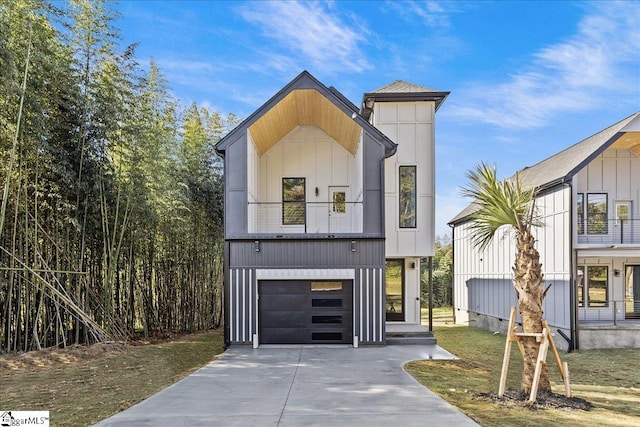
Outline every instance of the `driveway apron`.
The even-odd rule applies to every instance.
[[[406,361],[424,359],[452,359],[456,357],[437,346],[406,345],[369,348],[301,346],[247,348],[235,347],[228,350],[216,360],[187,377],[136,405],[96,425],[101,426],[149,426],[166,425],[201,426],[401,426],[474,426],[478,425],[454,407],[417,382],[401,367]]]

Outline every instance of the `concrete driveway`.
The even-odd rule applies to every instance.
[[[475,422],[416,381],[401,368],[406,361],[421,359],[451,359],[455,356],[434,345],[407,345],[370,348],[335,347],[291,347],[231,348],[217,359],[184,379],[140,403],[96,425],[101,426],[304,426],[476,426]]]

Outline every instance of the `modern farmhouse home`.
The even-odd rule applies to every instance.
[[[519,172],[524,183],[540,190],[535,204],[544,218],[545,226],[535,230],[537,247],[540,254],[547,289],[543,307],[546,320],[557,333],[554,339],[560,348],[597,348],[640,347],[640,111],[545,160]],[[514,236],[506,227],[488,248],[480,252],[471,245],[469,234],[470,216],[475,209],[472,203],[452,220],[454,252],[454,306],[456,322],[505,332],[511,306],[518,305],[510,278],[515,255]]]
[[[216,144],[216,151],[224,158],[225,200],[225,339],[227,345],[314,344],[384,345],[387,340],[387,322],[418,326],[419,322],[420,257],[433,256],[434,164],[434,113],[447,94],[400,81],[364,95],[362,108],[358,108],[335,89],[325,86],[305,70]]]

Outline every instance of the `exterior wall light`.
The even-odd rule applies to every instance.
[[[260,252],[261,248],[260,247],[260,241],[256,240],[255,242],[254,240],[254,251],[256,252]]]
[[[351,252],[356,252],[356,241],[351,241]]]

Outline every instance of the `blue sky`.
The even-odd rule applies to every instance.
[[[530,166],[640,110],[640,1],[586,1],[445,1],[336,1],[318,2],[137,1],[123,1],[115,7],[124,15],[115,23],[120,29],[124,44],[139,42],[138,57],[143,65],[153,58],[163,71],[174,94],[184,104],[197,103],[224,114],[233,113],[244,119],[305,68],[326,85],[335,87],[358,106],[363,94],[399,79],[451,93],[436,115],[436,234],[451,234],[446,223],[469,202],[460,196],[459,187],[466,184],[465,173],[482,161],[497,165],[500,176],[506,177],[525,166]]]

